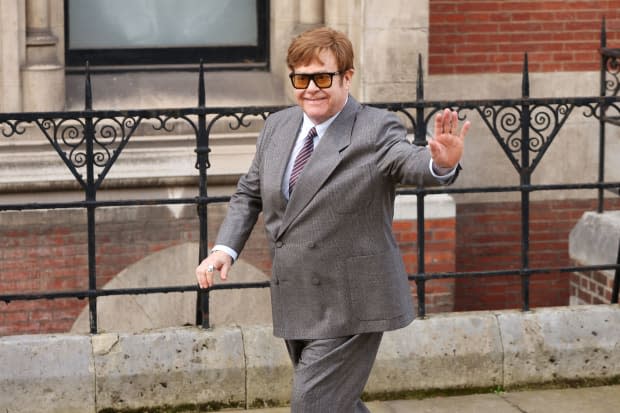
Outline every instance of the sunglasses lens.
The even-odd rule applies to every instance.
[[[334,75],[338,74],[338,72],[333,72],[331,73],[327,72],[325,73],[303,74],[296,74],[292,73],[289,75],[292,83],[293,87],[297,89],[305,89],[309,86],[311,79],[319,89],[330,88],[332,84],[332,80]]]
[[[304,89],[308,87],[310,80],[310,76],[306,75],[296,74],[292,76],[291,77],[292,83],[295,88],[300,89]]]
[[[314,81],[318,88],[329,88],[331,85],[332,79],[332,75],[328,73],[320,73],[314,75]]]

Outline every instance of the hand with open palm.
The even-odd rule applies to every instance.
[[[440,168],[451,169],[455,168],[458,164],[462,156],[464,148],[464,139],[471,125],[469,121],[465,122],[459,132],[458,127],[458,117],[457,112],[446,109],[435,116],[434,127],[434,134],[433,139],[429,141],[429,147],[434,165]]]

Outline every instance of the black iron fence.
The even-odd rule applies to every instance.
[[[417,272],[408,277],[416,283],[418,315],[424,316],[426,283],[431,280],[517,275],[521,278],[522,310],[530,309],[530,278],[537,274],[616,270],[611,302],[618,302],[618,289],[620,277],[620,250],[617,263],[603,265],[532,268],[529,261],[530,217],[530,197],[533,192],[592,189],[598,192],[598,211],[603,212],[605,195],[620,191],[620,182],[605,182],[605,125],[620,115],[620,99],[617,95],[620,83],[620,63],[618,54],[605,53],[604,30],[602,39],[601,95],[592,97],[530,98],[527,54],[524,59],[522,96],[515,99],[490,100],[424,101],[422,70],[418,69],[418,83],[415,100],[410,102],[372,104],[401,114],[414,136],[414,145],[426,145],[426,130],[431,118],[444,107],[456,110],[461,118],[477,114],[486,126],[519,176],[519,185],[459,188],[451,187],[402,189],[397,194],[414,194],[417,198]],[[205,107],[204,71],[201,64],[199,76],[198,106],[189,108],[115,111],[93,110],[90,74],[86,74],[85,111],[30,113],[0,113],[0,131],[5,138],[14,138],[25,133],[26,126],[38,128],[63,161],[84,193],[85,201],[17,204],[0,204],[0,211],[17,211],[43,209],[83,208],[87,211],[88,251],[88,290],[11,294],[0,294],[0,300],[8,303],[16,301],[67,298],[89,299],[90,332],[97,333],[97,298],[103,296],[182,292],[197,292],[196,323],[209,327],[209,293],[221,289],[264,288],[269,286],[268,282],[219,284],[202,291],[196,285],[189,285],[149,288],[101,289],[97,287],[95,210],[102,207],[119,206],[196,204],[199,221],[199,257],[201,261],[208,253],[207,227],[208,221],[207,206],[212,203],[228,202],[229,196],[209,196],[207,171],[210,167],[210,134],[215,123],[225,119],[231,129],[247,128],[254,119],[263,119],[282,107]],[[425,269],[425,197],[432,194],[509,193],[521,194],[521,247],[519,268],[493,271],[432,273]],[[189,198],[143,199],[97,201],[97,194],[106,176],[140,125],[148,122],[156,129],[169,131],[178,121],[189,125],[195,136],[196,167],[199,173],[198,196]],[[576,111],[599,122],[599,165],[598,180],[588,183],[534,185],[531,181],[532,175],[569,116]]]

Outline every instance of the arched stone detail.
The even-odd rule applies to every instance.
[[[99,297],[97,301],[97,323],[99,332],[138,332],[146,330],[195,324],[196,304],[196,293],[179,293],[113,296]],[[198,243],[185,243],[152,254],[126,268],[105,285],[102,289],[141,288],[183,285],[192,285],[195,281],[194,271],[198,261]],[[258,289],[222,290],[210,292],[210,326],[271,324],[270,296],[267,287]],[[269,277],[255,267],[240,259],[234,265],[229,276],[229,283],[266,281]],[[89,315],[87,305],[80,314],[70,332],[87,332],[89,328]]]

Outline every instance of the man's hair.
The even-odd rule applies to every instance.
[[[291,71],[296,67],[307,65],[316,60],[322,63],[319,58],[319,53],[325,50],[329,50],[333,52],[338,66],[338,71],[341,72],[354,68],[353,63],[354,58],[353,47],[351,42],[345,34],[339,31],[326,27],[322,27],[306,31],[294,38],[289,47],[287,57],[287,65]]]

